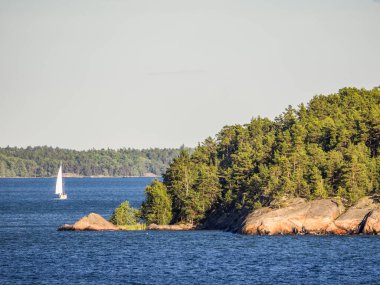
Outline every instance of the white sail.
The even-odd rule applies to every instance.
[[[57,177],[56,184],[55,194],[59,195],[63,194],[63,189],[62,172],[62,165],[60,165],[60,166]]]

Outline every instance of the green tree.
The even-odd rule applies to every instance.
[[[142,217],[146,222],[148,224],[153,224],[151,223],[166,225],[164,224],[169,224],[172,219],[172,202],[170,196],[168,195],[166,186],[158,180],[153,180],[151,184],[145,188],[145,200],[142,206],[141,211]]]
[[[324,184],[322,176],[320,170],[315,166],[313,166],[311,171],[310,178],[310,186],[313,198],[327,198],[328,196],[328,194],[324,186]]]
[[[111,216],[110,221],[112,223],[116,225],[122,226],[129,225],[133,225],[137,224],[140,214],[139,210],[132,207],[130,205],[128,201],[124,201],[116,208]]]
[[[364,144],[360,144],[355,146],[351,144],[345,151],[344,157],[345,161],[344,165],[342,167],[342,176],[340,186],[345,189],[347,194],[345,198],[352,204],[358,201],[362,197],[371,191],[373,187],[370,172],[367,165],[368,161],[368,156],[365,154],[368,153],[368,148]]]
[[[194,201],[197,197],[194,192],[194,188],[193,188],[196,177],[195,164],[191,161],[191,157],[188,151],[182,150],[178,158],[175,158],[163,176],[165,185],[167,186],[168,192],[172,199],[173,221],[176,222],[188,222],[192,223],[194,219],[195,208],[198,201]]]

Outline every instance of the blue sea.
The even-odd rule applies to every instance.
[[[95,232],[58,232],[57,227],[64,223],[72,223],[90,212],[96,212],[107,218],[112,214],[113,209],[125,200],[129,200],[132,205],[137,207],[142,203],[144,187],[151,182],[151,178],[67,178],[64,185],[69,199],[62,202],[54,199],[54,179],[0,179],[0,284],[380,284],[380,236],[247,236],[217,231],[166,232],[149,231]]]

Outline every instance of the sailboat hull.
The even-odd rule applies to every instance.
[[[67,198],[67,194],[60,194],[58,197],[59,200],[66,200]]]

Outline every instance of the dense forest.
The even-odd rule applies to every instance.
[[[61,161],[65,173],[82,176],[142,176],[147,173],[152,173],[156,175],[161,176],[173,158],[179,155],[180,149],[157,149],[159,148],[141,150],[131,149],[122,149],[116,150],[108,149],[80,151],[42,146],[40,147],[30,147],[24,148],[10,147],[0,148],[0,177],[49,177],[57,174],[58,168]]]
[[[215,139],[209,137],[191,153],[183,151],[172,162],[163,177],[163,186],[156,182],[150,186],[147,196],[153,192],[152,187],[161,188],[157,191],[162,198],[158,201],[171,200],[171,211],[172,223],[185,222],[202,223],[212,212],[227,213],[250,210],[264,206],[280,207],[285,200],[292,197],[301,197],[311,199],[337,197],[346,205],[352,204],[365,195],[380,194],[380,158],[379,154],[380,136],[380,89],[369,90],[352,88],[343,88],[337,94],[315,96],[306,106],[302,104],[295,108],[290,106],[280,115],[273,120],[258,117],[243,125],[226,126],[217,135]],[[155,221],[153,214],[164,205],[151,198],[144,203],[144,211],[150,214],[149,219]]]

